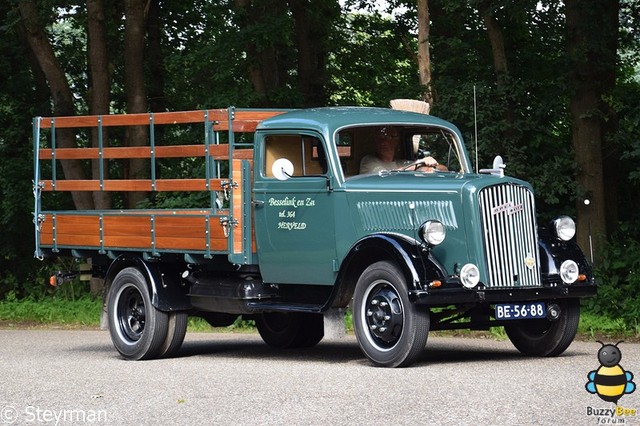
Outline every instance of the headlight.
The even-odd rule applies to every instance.
[[[460,272],[460,278],[463,286],[470,289],[474,287],[478,284],[480,279],[480,275],[479,270],[476,265],[470,263],[463,266]]]
[[[565,216],[560,216],[553,221],[553,225],[555,230],[556,235],[560,240],[564,241],[568,241],[572,239],[575,235],[576,231],[576,227],[575,223],[571,217]]]
[[[425,222],[420,226],[419,231],[419,235],[422,240],[432,246],[440,245],[444,240],[446,236],[446,230],[444,226],[440,221],[434,220],[430,220]]]
[[[564,283],[568,284],[572,284],[578,280],[579,274],[579,270],[578,266],[575,261],[571,260],[566,260],[561,264],[560,271],[560,275]]]

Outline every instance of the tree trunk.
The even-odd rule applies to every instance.
[[[19,12],[24,24],[27,41],[38,63],[48,82],[53,102],[53,115],[58,116],[68,116],[75,115],[72,93],[64,72],[54,54],[53,49],[44,31],[43,26],[39,19],[37,7],[32,0],[19,1]],[[80,162],[71,160],[63,160],[61,163],[64,174],[67,179],[81,180],[86,179]],[[56,129],[56,143],[58,148],[76,148],[75,135],[72,129]],[[87,192],[71,192],[72,198],[76,209],[93,209],[94,205],[91,193]]]
[[[297,51],[298,88],[303,98],[303,106],[309,107],[326,105],[325,85],[326,81],[326,66],[331,26],[339,14],[340,10],[338,3],[332,0],[327,0],[320,2],[309,2],[305,0],[289,0],[288,2],[294,21],[294,27]]]
[[[104,115],[109,114],[110,96],[110,82],[105,20],[103,0],[87,0],[87,23],[88,45],[87,49],[89,66],[89,101],[90,115]],[[102,191],[92,193],[95,207],[102,210],[111,208],[111,193]],[[92,179],[99,179],[99,160],[92,160]],[[98,129],[93,127],[91,135],[92,147],[99,147]],[[102,131],[103,147],[108,146],[108,134],[106,126]],[[103,178],[108,179],[108,162],[103,160]]]
[[[146,0],[125,0],[125,31],[124,38],[125,85],[127,109],[127,113],[141,113],[148,112],[146,96],[144,73],[144,57],[146,18],[148,4]],[[128,146],[144,146],[149,144],[149,126],[129,126],[126,131],[124,143]],[[142,179],[149,177],[149,161],[144,159],[129,159],[125,178],[134,179]],[[128,192],[127,197],[127,204],[129,208],[135,208],[146,196],[146,192]]]
[[[273,40],[257,39],[253,35],[246,37],[245,43],[247,66],[247,74],[257,98],[254,105],[262,107],[274,106],[271,94],[286,85],[287,67],[280,64],[280,44],[286,42],[286,40],[275,41]],[[276,21],[279,16],[286,14],[284,3],[278,0],[260,0],[256,1],[246,0],[234,0],[234,7],[240,31],[252,30],[270,20]]]
[[[418,54],[419,82],[423,89],[422,96],[422,100],[428,103],[433,108],[434,98],[432,88],[431,63],[430,54],[430,17],[428,0],[417,0],[418,26]]]
[[[161,5],[160,0],[151,0],[149,10],[147,27],[148,39],[148,62],[149,72],[153,77],[149,83],[149,109],[153,112],[159,112],[166,111],[166,101],[164,93],[165,79],[165,71],[162,44],[163,32],[161,16]],[[158,132],[162,128],[156,128],[156,137],[158,137]]]
[[[602,153],[606,129],[604,118],[608,109],[603,100],[607,94],[611,92],[615,83],[615,63],[616,53],[618,2],[614,0],[566,0],[566,18],[568,35],[567,39],[570,64],[569,82],[571,89],[570,108],[572,140],[578,171],[578,184],[580,192],[591,202],[586,206],[583,199],[577,199],[578,243],[585,250],[590,251],[590,235],[593,243],[593,251],[597,259],[603,242],[607,236],[607,192],[615,192],[615,185],[605,187]]]
[[[509,70],[502,28],[494,15],[492,1],[481,1],[478,6],[478,10],[487,29],[487,34],[490,41],[498,91],[502,98],[504,105],[504,109],[503,113],[505,121],[505,126],[504,137],[508,140],[513,140],[515,137],[515,107],[510,99],[510,89],[509,85],[510,81]]]

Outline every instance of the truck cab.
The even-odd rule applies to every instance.
[[[424,350],[429,330],[503,328],[518,350],[530,356],[557,356],[567,349],[577,332],[581,298],[595,295],[595,280],[588,262],[574,240],[575,226],[571,218],[562,215],[548,224],[537,224],[533,187],[526,182],[505,175],[500,161],[488,170],[474,171],[460,131],[451,123],[426,114],[382,108],[339,107],[281,111],[257,122],[249,148],[234,149],[234,115],[229,113],[229,177],[219,187],[228,197],[228,206],[203,211],[207,242],[204,250],[172,248],[166,252],[153,245],[152,249],[111,250],[102,246],[94,253],[95,274],[106,278],[110,329],[114,345],[125,358],[139,359],[175,353],[181,343],[188,314],[201,316],[217,326],[229,323],[239,316],[253,319],[266,343],[276,347],[313,346],[324,337],[324,316],[352,308],[354,331],[362,351],[375,366],[398,367],[413,364]],[[212,250],[209,233],[218,218],[229,249]],[[168,332],[160,330],[163,316],[175,319]]]

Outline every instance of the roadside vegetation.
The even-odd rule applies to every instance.
[[[8,329],[17,328],[37,328],[58,329],[62,328],[99,329],[102,304],[102,295],[93,296],[87,291],[79,291],[77,287],[82,284],[66,284],[64,286],[50,294],[40,297],[31,297],[19,300],[11,293],[0,302],[0,328]],[[602,306],[611,306],[611,304],[594,299],[584,302],[577,340],[611,340],[640,341],[640,327],[636,318],[630,318],[626,315],[616,315],[610,316],[602,312],[595,313],[594,309],[603,309]],[[230,332],[243,333],[255,331],[254,322],[240,318],[229,327],[213,328],[203,319],[191,316],[188,325],[188,332]],[[499,340],[507,339],[506,335],[501,327],[496,327],[486,332],[480,332],[463,330],[446,332],[433,332],[434,335],[449,335],[493,338]],[[351,312],[349,310],[345,317],[346,332],[353,332]],[[75,287],[73,299],[70,288]]]

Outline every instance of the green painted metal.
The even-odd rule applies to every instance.
[[[150,112],[149,116],[150,122],[149,127],[150,127],[149,131],[150,139],[150,157],[151,179],[152,191],[155,191],[156,187],[156,165],[155,142],[155,133],[154,118],[154,114]]]
[[[104,157],[103,145],[104,141],[103,140],[103,123],[102,116],[98,116],[97,120],[98,122],[98,126],[97,130],[98,134],[99,159],[99,177],[100,183],[99,183],[101,192],[104,188],[104,162],[103,155]]]
[[[34,157],[34,175],[33,184],[34,206],[33,221],[34,225],[35,245],[34,257],[38,258],[42,258],[42,251],[40,247],[40,236],[41,216],[40,212],[41,208],[41,196],[40,173],[40,153],[39,149],[40,141],[40,123],[42,119],[41,117],[34,117],[32,126]]]
[[[51,138],[52,160],[51,162],[52,176],[52,187],[54,191],[56,187],[56,143],[55,118],[51,118],[51,128],[50,132]]]

